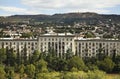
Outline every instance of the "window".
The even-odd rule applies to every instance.
[[[30,42],[28,42],[28,45],[30,45]]]
[[[65,40],[68,41],[68,38]]]
[[[91,45],[91,43],[88,44]]]
[[[7,41],[6,44],[7,45],[8,45]]]
[[[30,46],[27,47],[30,48]]]
[[[44,41],[46,41],[46,38],[44,38]]]
[[[98,45],[98,43],[95,44]]]
[[[94,42],[92,46],[94,47],[95,46]]]
[[[81,44],[84,45],[84,43]]]

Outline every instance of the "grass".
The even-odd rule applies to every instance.
[[[106,79],[120,79],[120,74],[107,74]]]
[[[61,79],[60,76],[63,75],[65,79],[116,79],[120,79],[120,74],[105,74],[101,72],[96,73],[95,71],[95,73],[91,72],[89,73],[90,77],[91,78],[87,78],[84,76],[88,75],[82,71],[78,71],[80,72],[67,72],[62,74],[58,72],[42,73],[37,75],[39,75],[39,78],[37,79],[43,79],[44,76],[44,79]],[[14,79],[20,79],[20,75],[19,74],[15,74],[15,75]],[[21,79],[27,79],[27,75],[24,75],[24,78]],[[96,74],[96,75],[95,76],[95,74]],[[97,74],[98,74],[98,75],[97,76]],[[102,76],[102,74],[103,74],[103,75]],[[95,78],[95,77],[96,77],[97,78]],[[104,77],[105,77],[106,78],[104,78]]]

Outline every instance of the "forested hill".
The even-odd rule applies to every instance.
[[[92,24],[101,22],[104,23],[109,22],[111,21],[115,23],[120,23],[120,15],[108,15],[93,13],[88,12],[86,13],[69,13],[61,14],[47,15],[42,14],[38,15],[15,15],[7,17],[3,18],[5,17],[0,17],[0,21],[10,21],[8,22],[17,21],[15,22],[20,21],[18,22],[23,21],[28,21],[39,22],[43,22],[58,23],[70,23],[79,22],[94,23]]]

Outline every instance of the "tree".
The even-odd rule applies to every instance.
[[[105,33],[103,36],[103,38],[113,38],[113,35],[109,33]]]
[[[113,71],[116,72],[120,72],[120,55],[118,55],[118,57],[117,55],[113,61],[115,62],[115,66]]]
[[[0,62],[2,65],[2,62],[6,60],[6,49],[2,48],[0,50]]]
[[[98,60],[102,60],[106,57],[108,56],[105,55],[104,48],[102,48],[102,44],[100,43],[97,55],[96,56]]]
[[[37,61],[39,59],[40,53],[38,50],[35,50],[31,57],[31,63],[33,63]]]
[[[73,68],[73,67],[78,69],[79,70],[84,70],[86,67],[82,59],[76,56],[74,56],[68,60],[68,66],[69,70]]]
[[[46,52],[41,52],[39,58],[40,59],[46,59],[47,55]]]
[[[6,66],[5,68],[7,79],[13,79],[15,75],[14,72],[14,67]]]
[[[21,37],[22,38],[29,38],[33,36],[33,33],[31,32],[29,33],[23,33]]]
[[[23,64],[27,64],[28,63],[27,60],[28,58],[27,53],[27,49],[26,44],[25,42],[24,47],[22,51],[23,51],[21,54],[21,63]]]
[[[66,59],[68,59],[72,57],[73,55],[73,53],[71,49],[68,49],[66,53]]]
[[[115,65],[115,64],[109,57],[105,57],[107,58],[104,58],[104,60],[99,62],[99,67],[102,71],[103,70],[107,72],[111,72],[113,69]]]
[[[85,38],[95,38],[95,37],[94,33],[90,32],[86,32],[88,33],[85,33]]]
[[[43,59],[40,59],[39,61],[35,63],[37,72],[48,72],[47,66],[47,62]]]
[[[14,66],[16,62],[15,63],[16,58],[16,54],[13,50],[13,48],[9,49],[6,53],[7,59],[6,60],[6,64],[12,66]]]
[[[28,65],[27,64],[25,71],[28,76],[28,77],[33,78],[35,73],[35,69],[36,69],[34,65],[32,64]]]
[[[57,65],[58,69],[58,71],[64,71],[68,70],[67,65],[68,64],[67,60],[59,58],[58,61]]]
[[[53,57],[50,63],[48,63],[48,67],[56,71],[63,71],[68,70],[67,65],[67,60],[56,57],[54,59]]]
[[[5,76],[6,74],[4,70],[4,66],[0,65],[0,79],[5,79]]]
[[[0,37],[4,37],[4,33],[2,29],[0,32]]]
[[[21,64],[19,67],[18,71],[20,74],[20,79],[23,77],[24,77],[25,68],[24,64]]]
[[[17,52],[16,57],[16,61],[17,65],[20,65],[21,63],[21,56],[19,52]]]

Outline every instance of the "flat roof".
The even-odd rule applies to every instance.
[[[37,39],[13,39],[9,38],[5,39],[6,38],[0,38],[0,41],[37,41]]]

